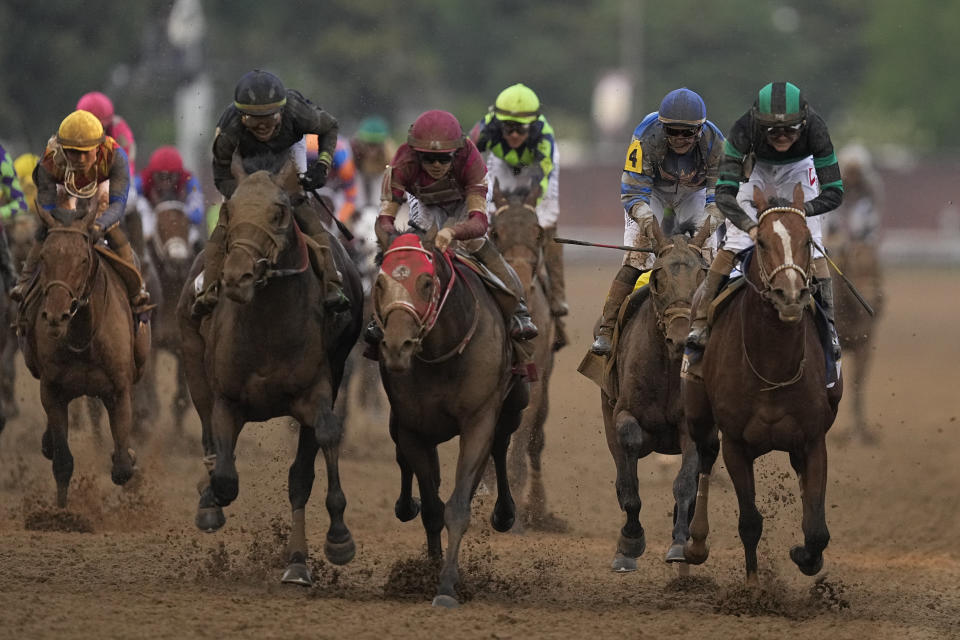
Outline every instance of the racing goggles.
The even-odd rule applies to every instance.
[[[504,121],[502,127],[504,134],[521,134],[529,131],[529,123],[522,123],[514,121]]]
[[[436,163],[443,164],[450,164],[453,160],[453,154],[449,153],[441,153],[421,152],[420,157],[421,161],[426,164],[432,164]]]
[[[701,127],[679,127],[665,126],[664,131],[668,137],[672,137],[691,138],[697,135],[700,131]]]
[[[779,125],[764,127],[764,131],[767,135],[775,137],[780,136],[789,136],[797,133],[803,128],[803,122],[790,125]]]

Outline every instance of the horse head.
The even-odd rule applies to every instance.
[[[544,233],[536,213],[536,204],[541,192],[539,184],[505,193],[500,190],[499,180],[495,180],[493,190],[493,200],[496,210],[492,217],[492,227],[489,235],[509,264],[513,267],[527,292],[532,289],[541,265]]]
[[[30,249],[36,241],[36,232],[38,225],[38,218],[31,213],[17,215],[7,224],[6,231],[10,250],[16,264],[20,265],[26,260]]]
[[[373,204],[359,208],[351,227],[351,231],[354,237],[347,248],[360,273],[364,294],[369,296],[378,272],[376,257],[378,249],[376,239],[376,220],[378,216],[379,208]]]
[[[88,304],[99,261],[94,253],[92,240],[88,230],[99,212],[99,199],[95,197],[76,201],[76,215],[71,218],[60,214],[67,209],[58,209],[53,212],[39,209],[39,214],[47,228],[47,236],[41,247],[40,254],[41,274],[38,287],[43,296],[39,312],[41,318],[46,324],[50,338],[59,339],[65,335],[70,322],[79,311]]]
[[[754,200],[758,213],[758,228],[753,263],[750,267],[751,279],[755,286],[758,279],[760,294],[776,308],[781,321],[789,323],[798,323],[810,301],[810,286],[812,271],[812,242],[804,211],[804,193],[799,182],[794,188],[792,203],[783,198],[773,196],[769,200],[759,188],[754,187]]]
[[[188,276],[194,257],[194,252],[189,239],[191,225],[185,210],[185,204],[175,189],[161,189],[157,188],[151,199],[156,221],[156,228],[153,237],[155,251],[160,263],[159,267],[177,281],[184,281]]]
[[[652,220],[653,249],[656,257],[649,276],[649,288],[658,327],[664,337],[671,356],[680,359],[689,329],[691,306],[693,295],[704,278],[708,264],[701,249],[710,236],[710,222],[708,218],[691,238],[682,232],[669,238],[664,235],[657,220]]]
[[[410,369],[414,356],[420,352],[424,338],[436,322],[442,305],[441,279],[437,269],[437,261],[450,260],[435,250],[434,240],[438,230],[435,224],[429,230],[420,234],[408,230],[388,235],[379,226],[376,231],[379,245],[383,251],[381,266],[373,291],[374,317],[383,328],[384,336],[380,351],[383,364],[391,371],[402,372]]]
[[[248,174],[239,158],[235,154],[231,169],[238,182],[233,195],[221,206],[221,219],[226,219],[227,231],[226,254],[223,267],[222,284],[224,295],[242,305],[252,300],[256,286],[264,284],[271,274],[270,268],[276,264],[279,257],[295,240],[295,225],[290,195],[300,190],[296,166],[289,159],[276,174],[262,169]]]

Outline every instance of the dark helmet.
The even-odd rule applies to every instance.
[[[663,124],[681,127],[699,127],[706,121],[706,109],[704,101],[697,93],[686,88],[681,88],[669,92],[662,100],[658,114],[658,120]]]
[[[464,135],[459,122],[453,114],[440,110],[432,110],[422,113],[411,126],[408,133],[408,145],[415,150],[429,152],[452,152],[464,146]]]
[[[234,99],[234,106],[243,113],[254,116],[270,115],[279,112],[286,103],[286,90],[280,79],[272,73],[259,70],[254,70],[244,74],[236,85]]]
[[[798,87],[790,82],[774,82],[766,85],[759,91],[757,99],[753,107],[754,115],[758,123],[762,126],[789,126],[803,123],[807,114],[807,104]]]

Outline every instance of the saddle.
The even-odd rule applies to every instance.
[[[455,250],[454,255],[457,264],[462,265],[470,269],[479,276],[486,286],[492,290],[501,292],[510,296],[514,295],[511,289],[481,262],[471,254]]]
[[[123,260],[109,248],[98,243],[94,248],[114,270],[120,277],[128,291],[139,291],[141,279],[139,267]]]

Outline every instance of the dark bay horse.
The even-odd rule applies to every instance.
[[[506,470],[506,457],[511,435],[517,428],[528,399],[527,383],[512,374],[512,347],[500,309],[478,276],[469,269],[455,266],[449,250],[442,254],[434,248],[436,226],[423,233],[406,232],[389,235],[378,227],[378,241],[385,254],[374,290],[375,316],[385,332],[380,348],[381,377],[391,406],[390,434],[395,443],[401,475],[401,493],[394,512],[402,522],[414,518],[421,508],[411,496],[413,474],[418,480],[429,557],[439,559],[442,555],[441,533],[445,524],[448,535],[448,545],[434,606],[457,607],[458,558],[461,541],[469,523],[471,501],[491,452],[496,469],[498,495],[491,518],[492,527],[500,532],[511,529],[516,514]],[[440,472],[437,445],[459,435],[460,441],[455,486],[446,505],[439,498]]]
[[[792,204],[781,198],[768,199],[758,188],[754,193],[759,223],[755,250],[746,269],[746,283],[715,321],[702,358],[702,383],[684,376],[682,387],[684,406],[700,460],[697,502],[684,557],[688,563],[700,564],[707,556],[709,476],[719,451],[718,428],[722,435],[724,461],[735,488],[739,505],[739,534],[744,547],[747,585],[758,586],[756,549],[762,532],[762,517],[755,504],[754,459],[773,450],[789,452],[789,460],[800,481],[804,543],[789,550],[791,559],[805,575],[815,575],[823,566],[823,551],[830,540],[825,518],[825,494],[827,479],[826,433],[834,421],[842,391],[842,379],[827,390],[824,357],[815,319],[810,307],[812,258],[811,239],[803,211],[803,191],[799,184],[794,188]]]
[[[0,413],[3,419],[15,418],[19,413],[18,403],[14,394],[16,375],[15,355],[19,346],[13,321],[16,313],[14,303],[4,295],[3,309],[0,313],[0,330],[5,334],[0,339],[0,402],[2,406]],[[19,270],[25,261],[30,249],[34,245],[38,221],[32,209],[30,212],[17,215],[5,224],[8,243],[14,263]]]
[[[362,297],[357,273],[338,242],[330,242],[352,307],[348,314],[329,314],[322,305],[324,285],[313,263],[312,240],[300,232],[295,221],[290,195],[301,193],[296,168],[290,161],[275,174],[261,169],[248,175],[236,156],[232,167],[239,185],[219,213],[227,224],[226,254],[221,282],[221,299],[211,313],[198,322],[190,315],[196,287],[192,280],[185,285],[178,308],[182,334],[184,365],[191,396],[201,420],[205,459],[210,469],[208,481],[202,483],[196,523],[201,530],[217,530],[226,522],[222,509],[237,498],[240,484],[233,454],[241,428],[248,422],[290,415],[300,424],[296,457],[289,471],[289,497],[292,509],[292,529],[288,546],[289,563],[282,581],[304,585],[313,584],[306,562],[308,557],[305,527],[305,509],[315,477],[314,464],[318,451],[323,449],[327,474],[326,506],[330,517],[324,552],[332,564],[347,564],[354,556],[356,546],[343,518],[346,501],[340,482],[338,463],[343,428],[332,411],[346,359],[360,332]],[[198,258],[193,273],[199,272],[203,261]]]
[[[497,208],[492,218],[490,239],[495,242],[505,259],[516,272],[524,288],[528,310],[541,333],[527,344],[532,350],[532,357],[537,369],[538,379],[529,383],[530,399],[509,451],[508,464],[511,487],[519,495],[523,495],[528,477],[530,481],[529,493],[522,506],[522,524],[553,531],[564,530],[567,524],[549,512],[546,506],[546,493],[542,478],[542,454],[545,444],[544,428],[549,410],[549,383],[554,364],[554,324],[548,300],[543,261],[544,234],[536,213],[536,203],[540,193],[540,186],[511,193],[503,193],[495,181],[492,200]]]
[[[601,391],[601,404],[607,442],[617,468],[616,490],[620,507],[626,514],[612,566],[615,571],[634,571],[646,547],[645,534],[639,518],[641,508],[637,472],[638,460],[654,452],[664,454],[682,454],[682,462],[673,486],[675,502],[673,540],[666,555],[666,562],[680,563],[684,561],[683,547],[689,537],[689,522],[695,500],[698,457],[685,420],[680,390],[680,370],[685,339],[689,332],[691,303],[694,293],[704,277],[707,266],[702,250],[711,230],[708,222],[692,238],[681,234],[666,239],[656,221],[652,227],[656,259],[651,269],[647,291],[634,294],[643,297],[633,314],[626,319],[618,335],[614,395],[608,395],[606,388]]]
[[[97,197],[77,202],[77,215],[68,220],[56,218],[46,211],[39,211],[49,231],[42,247],[37,279],[28,293],[21,311],[21,346],[27,367],[40,381],[41,402],[47,415],[47,426],[42,439],[42,453],[52,461],[59,507],[66,507],[68,486],[73,470],[73,458],[68,445],[68,405],[72,399],[83,395],[99,397],[107,409],[114,445],[111,477],[115,484],[124,485],[134,473],[135,456],[129,446],[133,410],[131,398],[134,384],[141,376],[150,347],[150,326],[141,322],[135,331],[126,284],[95,248],[88,230],[100,209]]]
[[[839,280],[835,280],[836,324],[843,352],[844,376],[848,389],[848,396],[852,395],[854,424],[853,433],[865,443],[874,443],[877,435],[868,425],[864,406],[866,382],[873,356],[876,325],[882,310],[883,298],[882,281],[876,244],[836,237],[827,240],[827,247],[831,257],[842,271],[855,283],[860,292],[875,311],[871,316],[849,288]]]

